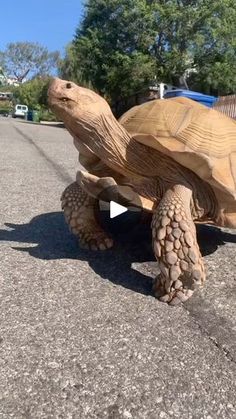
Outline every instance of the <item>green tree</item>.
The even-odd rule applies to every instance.
[[[9,43],[6,47],[5,51],[0,52],[0,58],[2,65],[6,72],[10,75],[14,75],[20,83],[25,77],[31,78],[37,75],[46,75],[48,74],[57,67],[59,59],[59,52],[49,52],[48,49],[42,46],[37,43],[25,42],[18,42],[14,43]]]
[[[149,48],[155,35],[153,28],[154,18],[150,11],[150,7],[145,0],[90,0],[87,4],[85,11],[85,17],[81,25],[77,30],[73,45],[75,61],[80,70],[81,78],[88,83],[89,82],[101,93],[107,95],[112,99],[122,96],[126,96],[142,88],[155,74],[155,59],[150,55]]]
[[[91,83],[95,89],[113,99],[126,96],[139,90],[154,79],[178,85],[180,79],[185,77],[190,87],[207,92],[216,91],[223,94],[236,91],[236,43],[235,39],[236,15],[235,0],[178,0],[87,0],[85,7],[85,13],[81,24],[77,29],[74,39],[67,52],[66,58],[62,67],[67,77],[85,83]]]
[[[156,17],[156,23],[157,37],[152,49],[157,61],[157,74],[159,77],[163,74],[166,80],[175,84],[189,69],[194,71],[190,72],[189,82],[190,86],[201,90],[207,92],[214,90],[224,93],[228,93],[236,90],[236,9],[234,0],[183,0],[173,0],[171,1],[153,1],[153,11]]]
[[[18,103],[27,105],[29,109],[34,110],[39,110],[40,120],[47,121],[57,121],[57,119],[53,113],[48,109],[47,93],[50,81],[50,77],[35,77],[35,78],[27,82],[21,84],[17,87],[13,87],[13,93],[14,103]]]
[[[3,86],[7,84],[7,79],[4,72],[2,67],[0,65],[0,86]]]
[[[58,70],[59,76],[65,79],[69,79],[73,81],[83,83],[81,72],[77,60],[76,51],[73,43],[71,43],[67,45],[64,59],[60,59],[58,65]]]
[[[49,77],[37,77],[27,82],[23,83],[14,89],[14,97],[16,102],[21,103],[27,105],[30,109],[34,109],[38,110],[47,108],[47,92],[50,79]]]

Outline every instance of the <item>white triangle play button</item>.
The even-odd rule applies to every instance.
[[[114,218],[120,215],[128,210],[127,208],[113,201],[110,201],[110,218]]]

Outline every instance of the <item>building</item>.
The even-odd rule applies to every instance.
[[[2,68],[0,66],[0,86],[8,86],[6,85],[15,86],[19,86],[20,83],[19,82],[16,77],[12,76],[7,76],[4,72]]]
[[[6,100],[11,101],[13,97],[13,96],[12,92],[1,92],[0,90],[0,101],[8,101]]]

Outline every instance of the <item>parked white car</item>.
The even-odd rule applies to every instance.
[[[19,104],[15,105],[15,107],[13,111],[12,116],[14,118],[18,117],[25,118],[26,115],[28,111],[28,107],[25,105],[24,105]]]

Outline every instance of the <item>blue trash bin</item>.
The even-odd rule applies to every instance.
[[[212,107],[218,98],[214,96],[206,95],[201,93],[188,90],[180,89],[175,89],[177,90],[167,91],[164,96],[165,99],[175,97],[179,97],[179,96],[188,98],[198,102],[208,107]]]
[[[33,111],[31,110],[30,109],[27,113],[27,120],[29,121],[33,121]]]
[[[27,120],[30,121],[35,122],[39,122],[40,120],[40,115],[39,111],[35,110],[29,110],[27,113]]]

